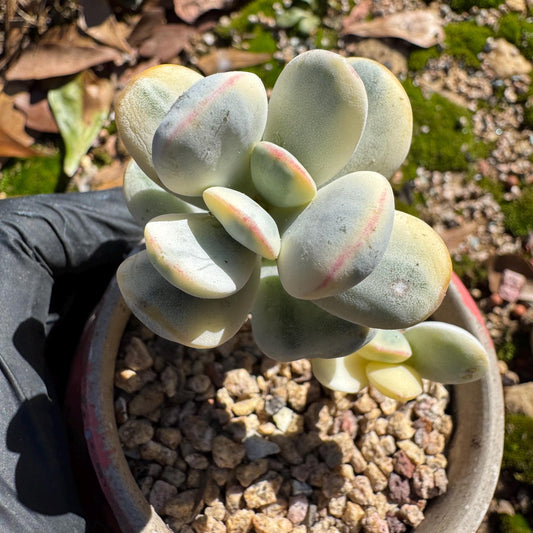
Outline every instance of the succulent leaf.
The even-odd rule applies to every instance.
[[[249,72],[228,72],[214,74],[200,80],[180,96],[157,128],[152,145],[154,166],[161,181],[171,191],[188,196],[201,196],[204,190],[212,185],[231,186],[249,176],[249,161],[252,148],[261,138],[266,121],[267,107],[266,91],[259,77]]]
[[[222,298],[233,294],[242,289],[258,265],[258,256],[231,238],[215,218],[206,213],[195,213],[191,214],[173,214],[156,217],[145,225],[145,237],[147,253],[154,267],[169,283],[198,298]]]
[[[124,176],[123,189],[127,207],[134,218],[139,224],[143,226],[151,219],[157,216],[168,213],[190,213],[202,211],[197,207],[188,203],[165,190],[159,186],[142,171],[136,162],[132,158],[127,167]]]
[[[225,342],[236,334],[246,319],[254,298],[259,279],[259,269],[256,269],[244,287],[234,295],[220,299],[198,299],[169,284],[153,267],[146,252],[142,251],[126,259],[120,266],[117,272],[117,281],[125,301],[135,316],[156,334],[169,340],[196,348],[212,348]]]
[[[318,186],[332,178],[349,160],[358,142],[365,123],[367,111],[367,97],[363,83],[351,65],[340,55],[324,50],[313,50],[299,55],[288,63],[278,78],[272,91],[268,109],[268,118],[263,140],[272,142],[288,150],[308,171]]]
[[[211,212],[230,235],[243,246],[267,259],[272,260],[276,259],[279,253],[281,241],[278,229],[275,221],[262,207],[244,193],[224,187],[214,187],[205,190],[203,194],[204,201]]]
[[[488,355],[482,344],[469,332],[455,325],[434,321],[429,321],[414,326],[406,330],[404,334],[411,346],[413,354],[409,362],[424,378],[447,384],[458,384],[476,380],[483,376],[488,368]]]
[[[366,372],[369,382],[380,392],[385,395],[398,401],[405,402],[414,398],[423,392],[423,387],[422,380],[416,369],[410,365],[404,364],[391,364],[375,361],[369,361],[366,367]]]
[[[357,393],[369,384],[366,372],[366,368],[368,361],[359,356],[356,352],[347,356],[330,359],[316,358],[311,360],[312,370],[315,378],[324,386],[333,390],[348,393]]]
[[[372,170],[380,173],[389,179],[400,166],[408,153],[412,136],[413,121],[411,105],[408,97],[403,87],[396,77],[384,66],[370,59],[364,58],[348,58],[348,61],[360,76],[364,84],[368,99],[368,117],[361,138],[350,160],[342,170],[338,173],[337,177],[359,170]]]
[[[202,78],[200,74],[188,68],[179,65],[163,64],[146,69],[130,80],[119,96],[115,109],[117,129],[121,139],[130,155],[134,158],[141,169],[153,180],[160,184],[152,162],[152,143],[154,134],[160,123],[176,99],[186,90]]]
[[[395,214],[392,234],[384,257],[371,274],[360,283],[333,297],[315,300],[318,306],[341,318],[370,327],[384,329],[400,329],[409,327],[425,319],[434,312],[441,302],[446,292],[452,273],[451,260],[446,246],[440,237],[429,225],[417,218],[397,210]],[[341,178],[331,183],[337,183]]]
[[[358,355],[368,360],[372,360],[387,363],[400,363],[408,359],[412,354],[411,348],[407,340],[403,334],[396,330],[377,330],[375,337],[371,341],[358,351]]]
[[[262,266],[259,288],[252,310],[251,324],[255,341],[261,350],[271,358],[282,361],[289,361],[305,357],[336,357],[346,355],[358,349],[372,338],[373,332],[367,328],[339,319],[321,310],[310,302],[293,298],[285,292],[278,277],[276,266]]]
[[[316,185],[307,171],[292,154],[283,148],[267,141],[263,141],[256,144],[251,154],[251,177],[256,188],[263,198],[273,205],[279,207],[291,207],[303,205],[311,201],[316,194]]]
[[[388,181],[378,173],[361,171],[344,176],[319,189],[315,198],[287,229],[282,236],[282,243],[278,264],[280,278],[286,291],[296,298],[309,299],[324,298],[344,291],[363,280],[373,271],[385,252],[392,229],[394,214],[394,202],[392,189]]]

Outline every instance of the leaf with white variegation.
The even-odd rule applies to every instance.
[[[383,329],[399,329],[409,327],[424,320],[436,310],[444,297],[451,277],[452,269],[451,260],[446,246],[440,237],[429,225],[417,218],[402,212],[396,211],[390,240],[385,255],[370,275],[360,283],[333,297],[315,300],[314,303],[329,312],[347,320],[371,327]],[[341,178],[331,183],[337,183]]]
[[[251,155],[251,174],[252,180],[257,190],[265,200],[276,207],[291,207],[303,205],[311,201],[316,194],[316,185],[307,171],[292,154],[283,148],[267,141],[263,141],[256,144]]]
[[[259,77],[249,72],[228,72],[214,74],[199,81],[180,96],[157,128],[152,145],[154,166],[161,181],[171,191],[188,196],[201,196],[204,190],[211,186],[236,186],[249,176],[249,159],[254,144],[260,140],[266,122],[267,108],[267,98],[265,89]]]
[[[182,93],[202,78],[200,74],[186,67],[168,64],[163,64],[144,70],[131,80],[120,94],[115,107],[116,123],[119,135],[129,153],[136,161],[145,174],[158,183],[160,183],[152,163],[152,143],[154,134],[160,123],[175,101]]]
[[[171,284],[198,298],[221,298],[226,297],[242,289],[259,263],[259,257],[230,237],[217,220],[208,213],[162,215],[151,220],[145,227],[145,236],[147,253],[156,270]]]
[[[278,260],[279,275],[286,291],[296,298],[309,299],[323,298],[344,291],[365,278],[376,268],[386,250],[392,229],[394,214],[394,201],[392,189],[388,181],[378,173],[361,171],[344,176],[319,189],[314,199],[282,235],[282,245]]]
[[[354,394],[359,392],[368,385],[368,378],[366,374],[366,368],[368,361],[359,356],[356,352],[347,356],[331,359],[316,358],[311,360],[312,370],[314,377],[324,386],[330,389],[337,391]]]
[[[348,162],[358,142],[366,120],[367,110],[367,95],[362,81],[348,61],[340,55],[324,50],[312,50],[299,55],[289,62],[279,76],[272,91],[268,109],[268,119],[263,140],[272,142],[288,150],[307,170],[318,186],[328,181]]]
[[[124,299],[134,314],[144,325],[163,338],[195,348],[213,348],[225,342],[235,335],[247,318],[256,292],[259,279],[259,269],[256,269],[244,287],[234,295],[220,299],[198,299],[169,284],[153,267],[145,250],[126,259],[120,266],[117,272],[117,280]]]
[[[268,356],[279,361],[290,361],[305,357],[337,357],[346,355],[358,349],[372,338],[373,332],[367,328],[339,319],[321,310],[310,302],[293,298],[285,292],[281,284],[274,265],[268,265],[261,268],[261,279],[256,299],[253,306],[251,322],[254,338],[258,346]]]
[[[396,77],[384,66],[372,60],[365,58],[348,58],[349,62],[359,75],[364,83],[368,99],[368,111],[367,120],[360,140],[350,160],[336,176],[340,177],[350,172],[361,170],[372,170],[380,173],[389,179],[400,166],[407,155],[411,143],[413,123],[411,104],[404,89]]]
[[[275,221],[259,204],[242,192],[224,187],[210,187],[203,192],[203,199],[211,212],[230,235],[238,242],[247,248],[267,259],[272,260],[276,259],[279,253],[281,241],[278,229]]]
[[[142,171],[133,158],[128,165],[124,175],[123,190],[127,206],[130,212],[136,221],[143,226],[151,219],[162,214],[173,213],[190,213],[202,211],[197,207],[188,203],[165,190],[159,186]]]
[[[488,368],[488,354],[479,340],[466,330],[451,324],[434,321],[430,321],[413,326],[404,332],[413,352],[409,362],[424,378],[447,384],[458,384],[477,380],[485,374]]]

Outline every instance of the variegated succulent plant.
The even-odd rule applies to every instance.
[[[269,98],[259,77],[249,72],[226,72],[204,77],[189,68],[165,64],[144,71],[128,84],[116,105],[116,121],[121,139],[133,158],[125,174],[124,191],[131,214],[145,227],[146,249],[126,259],[117,272],[119,287],[133,313],[158,335],[194,348],[212,348],[225,342],[237,332],[249,316],[255,341],[264,354],[281,361],[312,357],[315,376],[328,387],[354,392],[370,382],[385,394],[406,400],[420,391],[420,376],[452,383],[478,378],[487,365],[485,352],[470,334],[439,323],[421,323],[440,305],[451,277],[451,261],[444,242],[425,222],[396,210],[389,180],[407,155],[412,136],[412,114],[409,99],[396,77],[382,65],[364,58],[345,58],[331,51],[315,50],[299,55],[285,66]]]

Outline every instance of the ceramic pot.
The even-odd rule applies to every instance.
[[[454,275],[445,300],[433,318],[460,326],[474,334],[490,353],[489,371],[482,380],[452,387],[452,411],[454,430],[448,451],[448,492],[431,501],[425,512],[425,519],[416,529],[416,533],[475,533],[487,510],[498,479],[503,447],[504,425],[504,409],[502,389],[495,352],[488,332],[473,300],[460,280]],[[71,402],[81,402],[81,413],[73,413],[76,419],[81,414],[83,427],[78,427],[78,441],[84,438],[94,473],[88,473],[88,477],[97,478],[99,486],[91,489],[92,500],[99,489],[104,494],[97,510],[110,525],[108,530],[123,533],[168,533],[169,529],[143,496],[130,471],[121,447],[115,422],[113,400],[113,381],[115,361],[122,335],[131,314],[120,294],[116,282],[112,282],[99,307],[89,321],[77,357],[71,387]]]

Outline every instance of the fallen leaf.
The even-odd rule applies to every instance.
[[[80,72],[90,67],[112,61],[120,65],[123,61],[123,57],[119,51],[111,47],[98,45],[91,38],[80,36],[75,27],[76,26],[60,27],[55,26],[47,33],[39,43],[28,47],[6,73],[6,80],[35,80],[70,75]]]
[[[48,91],[48,99],[65,145],[64,171],[67,176],[72,176],[78,168],[81,159],[91,146],[101,129],[108,115],[113,95],[113,86],[109,80],[97,77],[90,71],[84,71],[59,88]]]
[[[59,133],[58,127],[49,105],[45,92],[40,93],[36,91],[29,92],[25,91],[15,95],[14,100],[16,107],[24,113],[26,117],[26,127],[36,131],[50,133]]]
[[[464,240],[470,235],[475,234],[477,227],[477,223],[473,222],[461,224],[453,228],[445,229],[440,232],[440,235],[445,243],[449,251],[453,254]]]
[[[188,46],[192,37],[195,33],[195,29],[183,24],[165,24],[156,27],[150,37],[142,43],[138,50],[139,55],[143,57],[156,57],[162,62],[168,61],[177,55]]]
[[[257,53],[238,50],[234,48],[226,48],[224,49],[217,49],[198,59],[197,66],[204,74],[209,75],[218,72],[223,72],[257,65],[269,61],[273,56],[269,53]]]
[[[155,7],[144,10],[140,18],[135,25],[128,38],[128,43],[133,47],[137,48],[152,35],[156,27],[163,25],[166,23],[165,13],[163,7]]]
[[[25,131],[26,118],[22,112],[14,108],[14,98],[0,91],[0,157],[20,157],[24,158],[39,155],[41,154],[30,146],[36,141],[29,135]]]
[[[90,186],[91,190],[99,190],[122,186],[123,182],[123,178],[127,163],[122,163],[115,161],[110,165],[106,166],[99,170],[95,176],[91,179]]]
[[[81,0],[80,2],[82,9],[78,21],[78,25],[80,29],[97,41],[102,44],[113,47],[129,55],[133,55],[133,49],[126,40],[126,36],[130,31],[127,25],[117,21],[107,1],[108,0]]]
[[[400,12],[374,19],[370,21],[357,22],[353,23],[347,19],[343,25],[342,35],[353,35],[361,37],[390,37],[399,38],[421,47],[428,48],[443,41],[444,36],[443,25],[443,21],[437,12],[431,9],[416,10]]]
[[[211,10],[222,9],[230,6],[233,2],[229,0],[174,0],[174,10],[177,16],[187,23],[192,23],[203,14]]]
[[[343,26],[348,26],[364,19],[369,15],[372,7],[372,0],[360,0],[352,9],[348,15],[343,21]]]

